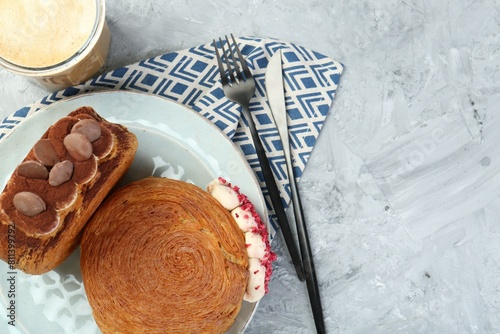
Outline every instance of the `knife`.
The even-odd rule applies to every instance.
[[[306,278],[307,287],[317,333],[325,333],[325,327],[320,295],[316,275],[315,268],[306,225],[299,192],[297,185],[292,163],[288,129],[288,121],[285,102],[281,48],[272,57],[267,67],[265,78],[266,91],[272,115],[277,126],[279,135],[281,139],[286,162],[294,212],[296,222],[298,239]]]

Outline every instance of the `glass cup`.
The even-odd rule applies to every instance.
[[[14,73],[35,79],[50,91],[55,91],[81,83],[104,71],[109,48],[111,35],[105,19],[105,0],[0,0],[0,65]]]

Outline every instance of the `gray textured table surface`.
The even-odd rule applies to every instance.
[[[347,0],[299,1],[204,1],[114,0],[107,0],[107,18],[112,34],[110,69],[153,56],[209,42],[212,38],[232,32],[237,36],[271,37],[292,42],[328,55],[346,65],[335,102],[300,184],[315,257],[328,330],[333,333],[499,333],[500,326],[500,151],[498,126],[500,122],[500,2],[496,0],[465,0],[351,1]],[[314,333],[314,328],[305,285],[297,281],[280,239],[274,245],[279,255],[269,293],[264,299],[247,332],[252,333]],[[0,69],[0,116],[4,116],[48,94],[45,90],[27,80]]]

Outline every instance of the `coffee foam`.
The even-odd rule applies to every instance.
[[[97,15],[96,0],[0,0],[0,57],[10,62],[23,67],[38,68],[48,67],[63,62],[79,51],[86,43],[93,31]]]

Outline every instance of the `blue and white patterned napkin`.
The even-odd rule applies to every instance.
[[[75,95],[102,89],[113,90],[132,90],[157,95],[180,103],[198,112],[216,125],[242,149],[251,167],[256,172],[269,208],[271,208],[270,202],[248,128],[240,118],[241,107],[225,98],[220,81],[213,47],[211,43],[180,51],[169,53],[114,70],[99,76],[84,83],[52,94],[15,112],[0,123],[0,140],[30,115],[52,103]],[[255,77],[257,89],[249,109],[254,114],[259,133],[277,180],[286,208],[290,200],[290,192],[287,177],[285,160],[277,128],[273,123],[265,92],[265,75],[267,64],[271,57],[278,49],[282,49],[287,112],[289,116],[289,131],[296,176],[299,179],[331,107],[343,68],[340,63],[321,54],[293,44],[272,39],[247,37],[238,39],[239,46]],[[271,221],[276,231],[277,225],[272,214]]]

